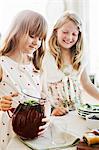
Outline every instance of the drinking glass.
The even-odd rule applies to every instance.
[[[60,117],[53,116],[51,120],[50,130],[51,136],[51,143],[54,145],[58,145],[56,144],[61,145],[66,143],[65,135],[67,130],[67,124],[65,118],[65,116],[58,116]]]

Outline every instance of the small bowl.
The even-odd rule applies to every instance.
[[[94,113],[94,114],[87,115],[86,118],[86,123],[88,128],[91,129],[99,129],[99,114]]]

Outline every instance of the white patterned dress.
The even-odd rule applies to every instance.
[[[77,107],[82,103],[81,87],[80,82],[80,77],[83,70],[85,66],[84,63],[82,66],[79,71],[74,70],[72,66],[72,65],[65,64],[61,70],[59,70],[56,64],[54,57],[48,52],[45,56],[43,60],[43,69],[45,74],[46,80],[45,79],[45,84],[44,88],[46,92],[47,93],[53,107],[58,106],[56,105],[60,106],[63,105],[64,107],[68,107],[69,110],[73,110]]]
[[[3,70],[3,77],[1,82],[0,83],[0,96],[8,95],[14,92],[19,92],[24,89],[30,94],[32,93],[33,96],[40,97],[40,93],[41,89],[40,84],[40,77],[39,73],[36,73],[32,70],[34,70],[33,64],[32,63],[25,65],[19,65],[19,64],[8,57],[6,56],[1,56],[0,59],[0,65],[2,66]],[[7,112],[2,112],[2,117],[0,121],[0,146],[1,150],[6,150],[7,146],[7,145],[14,134],[11,127],[11,120],[8,115]],[[12,99],[14,99],[13,104],[12,104],[14,108],[18,105],[20,100],[20,96],[18,97]]]

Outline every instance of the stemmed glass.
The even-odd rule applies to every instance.
[[[67,130],[67,124],[65,118],[65,116],[49,116],[49,117],[51,121],[50,122],[48,134],[49,134],[51,135],[47,135],[46,133],[41,135],[40,137],[44,138],[51,142],[52,146],[62,145],[66,143],[65,134],[65,133]],[[32,96],[32,91],[27,92],[25,89],[21,89],[21,93],[23,98],[25,98],[25,100],[31,98],[37,101],[38,102],[40,102],[41,98],[42,97],[37,97],[33,95]],[[45,99],[42,100],[46,101]],[[48,115],[47,116],[48,118]]]
[[[59,117],[54,116],[50,116],[51,122],[49,126],[49,131],[47,132],[51,135],[47,135],[46,133],[41,135],[40,137],[45,139],[51,143],[52,145],[52,147],[54,147],[58,145],[61,146],[59,145],[63,145],[66,143],[65,134],[66,130],[67,132],[67,124],[65,118],[65,116],[57,116]],[[31,92],[27,92],[25,89],[21,89],[22,98],[23,97],[27,98],[25,100],[28,98],[31,98],[38,101],[42,100],[41,99],[41,97],[37,97],[29,93],[32,93],[32,90]]]
[[[21,89],[21,92],[26,98],[31,98],[37,101],[39,103],[42,105],[40,101],[41,101],[42,98],[43,103],[46,103],[47,100],[45,98],[37,97],[31,94],[31,95],[29,93],[27,93],[27,91],[25,89]],[[44,133],[38,136],[38,138],[41,138],[41,141],[42,139],[46,139],[47,140],[47,142],[49,141],[49,137],[48,134],[49,134],[49,131],[48,130],[46,130],[46,132],[44,131]],[[44,116],[50,119],[50,114],[48,108],[44,107]],[[32,91],[30,93],[32,93]],[[50,124],[50,122],[48,124]],[[50,125],[49,125],[50,126]],[[50,127],[49,127],[50,128]],[[46,128],[47,129],[47,128]],[[48,131],[48,132],[47,131]]]
[[[65,118],[65,116],[58,116],[60,117],[56,116],[53,116],[51,120],[50,130],[51,136],[51,143],[54,145],[58,145],[56,144],[61,145],[62,145],[66,143],[65,134],[67,130],[67,124]]]

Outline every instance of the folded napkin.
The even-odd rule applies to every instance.
[[[44,134],[33,140],[21,140],[23,143],[32,149],[39,150],[48,150],[65,149],[66,147],[66,150],[68,149],[69,150],[73,150],[77,149],[75,147],[79,141],[79,139],[71,133],[68,133],[66,129],[64,128],[61,129],[63,123],[65,124],[67,124],[63,122],[66,120],[56,117],[58,118],[54,118],[51,120],[51,124],[50,125]]]

